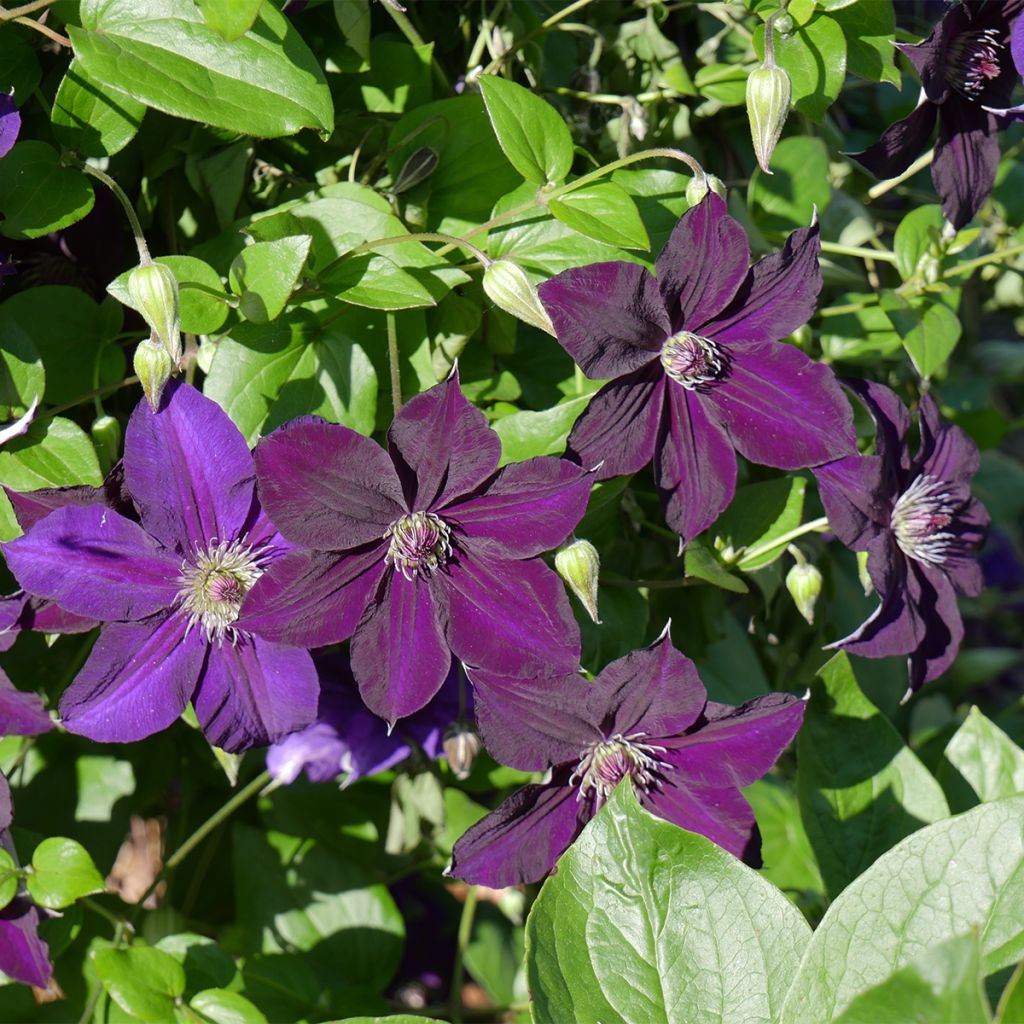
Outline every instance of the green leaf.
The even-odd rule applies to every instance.
[[[34,422],[26,434],[10,441],[0,449],[0,484],[17,491],[29,491],[47,487],[59,487],[87,484],[98,486],[102,483],[102,477],[94,449],[88,435],[72,421],[59,417]]]
[[[17,894],[19,881],[18,874],[18,869],[12,856],[6,849],[0,848],[0,909],[6,907]]]
[[[230,42],[245,34],[252,26],[255,21],[263,0],[194,0],[200,10],[207,25]]]
[[[1024,895],[1024,795],[982,805],[963,814],[923,828],[880,857],[835,900],[815,932],[786,998],[780,1024],[836,1021],[856,997],[912,962],[922,951],[975,928],[981,936],[982,968],[985,976],[1015,963],[1024,952],[1024,919],[1019,912]]]
[[[113,155],[125,147],[136,135],[146,110],[145,105],[124,93],[108,94],[100,84],[89,78],[78,61],[74,59],[66,72],[55,97],[51,117],[56,137],[63,145],[88,157],[100,157]]]
[[[956,314],[942,302],[922,298],[912,302],[893,292],[886,292],[882,300],[882,306],[901,337],[903,345],[920,376],[926,380],[942,369],[960,338],[961,324]]]
[[[154,948],[139,946],[125,950],[105,949],[96,952],[93,962],[97,975],[113,1001],[133,1019],[151,1022],[164,1022],[174,1019],[175,1000],[183,994],[185,989],[185,973],[181,965],[170,955]]]
[[[130,761],[118,759],[112,756],[87,754],[79,757],[75,763],[75,779],[77,798],[75,809],[75,822],[107,822],[111,820],[114,806],[119,799],[134,794],[136,786],[134,771]]]
[[[32,855],[32,870],[26,878],[26,885],[34,901],[47,909],[60,910],[72,904],[80,897],[103,891],[104,881],[85,848],[75,840],[59,837],[43,839]]]
[[[713,551],[698,537],[687,544],[684,555],[685,576],[699,578],[725,590],[737,593],[747,593],[749,589],[745,581],[728,571]]]
[[[1002,994],[997,1008],[994,1024],[1024,1024],[1024,961],[1022,961],[1013,973]]]
[[[262,1012],[248,1000],[236,992],[214,988],[198,992],[189,1002],[190,1007],[201,1015],[203,1019],[218,1024],[267,1024],[267,1019]]]
[[[929,949],[905,967],[893,973],[883,982],[857,996],[843,1014],[836,1020],[836,1024],[903,1024],[914,1021],[925,1021],[929,1024],[989,1024],[990,1018],[981,975],[980,948],[977,933],[970,933],[954,937]]]
[[[67,26],[79,62],[90,78],[108,88],[172,115],[245,134],[273,137],[294,133],[307,126],[328,133],[334,126],[333,104],[322,69],[288,19],[267,2],[261,5],[257,22],[244,36],[228,43],[206,23],[192,0],[81,0],[81,27]]]
[[[375,113],[396,114],[431,100],[431,66],[433,50],[432,42],[416,46],[403,42],[373,38],[370,42],[370,72],[360,78],[360,91],[367,110]]]
[[[280,314],[293,290],[310,251],[312,235],[295,235],[273,241],[258,242],[246,247],[233,261],[229,277],[231,288],[240,297],[239,310],[249,320],[256,323],[269,323]]]
[[[874,296],[862,293],[845,293],[836,300],[837,305],[855,304],[859,302],[866,302],[865,308],[851,313],[827,318],[822,321],[821,343],[823,354],[833,361],[861,359],[874,361],[878,356],[892,356],[902,353],[902,341],[884,310],[875,302]]]
[[[622,784],[559,861],[557,872],[546,881],[527,921],[527,969],[535,1024],[563,1024],[568,1021],[602,1021],[629,1024],[674,1024],[681,1021],[766,1021],[774,1019],[811,933],[805,921],[788,900],[760,875],[704,837],[684,831],[640,808],[629,786]]]
[[[366,1016],[346,1018],[333,1024],[446,1024],[448,1023],[436,1018],[429,1018],[421,1016],[403,1014],[381,1017],[372,1017]]]
[[[0,163],[0,207],[5,217],[0,223],[0,233],[11,239],[35,238],[57,231],[81,220],[92,208],[94,200],[93,186],[83,171],[62,165],[58,152],[45,143],[33,140],[18,142]]]
[[[5,92],[12,92],[19,107],[24,107],[41,80],[41,72],[35,49],[28,41],[29,37],[35,38],[34,33],[9,29],[0,34],[0,68],[3,68],[3,77],[0,86]]]
[[[893,251],[896,257],[897,267],[903,280],[909,280],[914,276],[922,257],[933,243],[940,239],[944,219],[940,205],[930,204],[915,208],[903,217],[894,234],[893,241]]]
[[[465,951],[464,959],[467,970],[484,989],[496,1005],[507,1005],[516,1001],[516,980],[523,957],[523,930],[515,926],[497,908],[487,904],[480,904],[477,909],[470,941]]]
[[[693,82],[699,94],[724,106],[741,106],[745,101],[747,73],[741,66],[728,64],[714,63],[700,68],[694,77]]]
[[[45,388],[45,371],[38,351],[28,335],[21,330],[8,328],[0,341],[0,422],[5,422],[25,413],[35,397],[42,399]]]
[[[620,247],[647,250],[651,245],[635,203],[621,186],[609,181],[604,181],[575,190],[559,199],[550,200],[547,207],[556,218],[575,230],[596,240]]]
[[[773,545],[773,541],[798,527],[802,518],[806,480],[801,477],[775,479],[746,485],[737,489],[734,500],[711,529],[715,539],[714,546],[726,563],[733,563],[743,571],[751,571],[769,565],[784,553],[786,545],[785,541]]]
[[[762,841],[761,853],[764,864],[761,870],[762,875],[783,891],[824,894],[824,884],[812,849],[800,816],[798,799],[792,787],[770,776],[756,782],[744,790],[744,795],[754,810]]]
[[[781,140],[772,154],[772,175],[768,176],[756,168],[751,180],[750,201],[762,211],[757,223],[766,231],[783,232],[809,225],[816,207],[819,214],[830,201],[831,191],[828,179],[828,151],[820,138],[792,136]]]
[[[157,256],[154,261],[168,266],[174,273],[179,285],[179,313],[181,330],[196,334],[209,334],[218,330],[225,322],[229,313],[228,298],[220,277],[212,266],[200,259],[185,255]],[[127,288],[128,270],[120,275],[107,286],[107,292],[123,304],[135,309]]]
[[[570,169],[573,157],[573,144],[571,134],[561,116],[551,105],[516,83],[495,76],[487,75],[480,78],[479,83],[489,117],[500,145],[510,162],[524,178],[539,185],[562,182]]]
[[[369,9],[369,0],[349,0],[342,4],[334,4],[334,14],[346,46],[335,62],[343,72],[360,72],[369,69],[371,19]]]
[[[988,802],[1024,792],[1024,751],[976,707],[972,707],[966,719],[948,743],[943,757],[969,784],[982,802]]]
[[[548,455],[562,453],[568,435],[575,421],[590,401],[591,395],[584,395],[566,401],[547,410],[538,412],[530,411],[516,412],[497,421],[492,425],[502,442],[501,464],[523,461],[539,455]]]
[[[798,739],[798,789],[802,818],[829,892],[834,898],[890,847],[925,824],[946,817],[950,811],[940,786],[888,721],[862,693],[847,655],[839,652],[820,671],[811,688],[811,697]]]
[[[895,35],[895,13],[893,5],[889,2],[860,1],[838,10],[831,8],[830,13],[835,22],[841,27],[846,38],[847,52],[847,71],[869,81],[880,81],[899,86],[901,82],[900,72],[895,62],[896,51],[893,42]]]

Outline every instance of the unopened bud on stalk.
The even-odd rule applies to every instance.
[[[437,151],[428,147],[421,147],[413,152],[404,163],[390,190],[393,195],[397,195],[412,188],[426,179],[435,171],[439,161],[439,157]]]
[[[135,372],[139,379],[150,407],[156,413],[163,390],[174,370],[174,363],[163,345],[156,338],[155,330],[148,340],[142,341],[136,349],[133,362]]]
[[[759,165],[764,173],[772,175],[769,165],[771,156],[783,130],[789,111],[791,96],[791,80],[786,71],[782,68],[766,62],[749,74],[746,86],[746,103],[754,151]],[[770,25],[768,31],[773,31]]]
[[[173,271],[167,266],[157,263],[148,263],[135,268],[128,277],[127,286],[133,304],[146,321],[158,343],[163,346],[175,366],[182,356],[179,322],[179,304],[178,285]]]
[[[685,196],[688,206],[692,207],[702,201],[709,191],[713,192],[725,200],[727,196],[726,186],[719,177],[706,174],[693,177],[688,184],[685,192]]]
[[[823,578],[821,572],[814,566],[808,563],[799,549],[792,546],[788,548],[797,560],[786,575],[785,584],[800,613],[808,623],[813,625],[815,606],[822,589]]]
[[[91,425],[90,431],[102,471],[105,475],[117,460],[120,454],[122,434],[120,422],[117,418],[110,415],[104,414],[96,418]]]
[[[453,772],[458,780],[464,780],[469,777],[474,762],[482,747],[480,736],[471,724],[463,722],[456,722],[446,732],[442,741],[446,758]]]
[[[598,614],[598,591],[600,567],[600,560],[597,550],[588,540],[578,539],[566,543],[555,553],[555,569],[570,587],[595,623],[601,623]]]
[[[513,316],[554,336],[555,332],[552,324],[538,297],[536,290],[521,267],[510,260],[500,259],[493,262],[485,269],[482,281],[484,292],[496,305]]]

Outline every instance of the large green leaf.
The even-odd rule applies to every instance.
[[[944,219],[941,208],[938,204],[929,204],[914,208],[903,217],[894,234],[893,241],[893,249],[896,259],[896,264],[902,278],[907,281],[915,274],[921,258],[929,248],[940,239]]]
[[[312,239],[310,235],[294,235],[272,241],[255,243],[245,248],[233,261],[229,277],[232,290],[239,296],[239,310],[249,320],[255,323],[266,323],[275,319],[280,314],[293,290],[310,251]]]
[[[731,1023],[774,1020],[811,933],[801,915],[772,884],[706,838],[685,831],[642,810],[628,786],[622,784],[559,862],[557,872],[546,882],[527,922],[527,967],[535,1024],[564,1024],[568,1021],[602,1021],[629,1024],[678,1024],[682,1021]]]
[[[895,31],[895,13],[893,5],[889,0],[861,0],[839,9],[830,9],[830,16],[841,28],[846,38],[847,54],[847,71],[870,81],[880,81],[899,86],[900,74],[895,62],[896,51],[893,42]]]
[[[923,298],[911,301],[894,292],[887,292],[882,298],[882,306],[901,337],[903,345],[921,377],[927,379],[941,369],[957,344],[962,330],[960,321],[956,314],[944,303]]]
[[[72,61],[57,91],[51,117],[55,134],[62,144],[91,157],[109,156],[118,152],[133,139],[138,130],[146,109],[145,105],[125,93],[108,94],[100,84],[91,80],[78,61]]]
[[[745,485],[737,489],[734,500],[712,528],[715,546],[726,563],[733,563],[745,571],[752,571],[770,564],[783,554],[787,541],[774,542],[799,526],[802,518],[806,480],[800,477],[782,478]]]
[[[798,789],[803,821],[830,894],[834,897],[898,841],[923,825],[946,817],[950,811],[940,786],[888,721],[861,691],[846,653],[836,654],[821,670],[812,686],[811,697],[798,739]]]
[[[241,36],[252,27],[263,0],[193,0],[200,9],[207,24],[227,40],[231,41]]]
[[[45,372],[42,360],[29,335],[22,330],[16,328],[5,331],[0,339],[0,422],[4,422],[24,413],[35,399],[41,399],[45,389]]]
[[[126,95],[169,114],[245,134],[272,137],[295,133],[305,126],[329,133],[334,125],[333,103],[322,69],[288,19],[269,3],[262,4],[256,23],[242,36],[229,43],[207,23],[192,0],[81,0],[81,27],[68,26],[77,59],[89,77],[109,90]]]
[[[113,1001],[133,1019],[150,1022],[163,1022],[174,1019],[175,1002],[185,991],[185,972],[179,963],[168,954],[153,948],[141,946],[124,950],[116,949],[104,949],[95,954],[93,961],[96,972]]]
[[[87,484],[98,486],[103,482],[94,448],[86,433],[73,422],[61,417],[34,421],[25,435],[9,441],[0,451],[0,483],[16,491],[29,491],[47,487],[57,487]]]
[[[820,213],[829,202],[831,191],[828,179],[828,152],[822,140],[814,137],[791,136],[781,140],[772,154],[772,175],[768,176],[756,169],[751,181],[750,201],[763,212],[758,218],[758,225],[767,231],[784,232],[810,224],[815,208]]]
[[[64,228],[82,219],[93,208],[94,192],[90,181],[83,171],[61,164],[59,154],[50,146],[41,141],[27,140],[16,144],[0,163],[0,209],[3,213],[0,230],[6,237],[14,239],[36,238]]]
[[[926,950],[975,928],[981,937],[982,971],[987,975],[1015,963],[1024,952],[1024,918],[1019,911],[1024,897],[1024,795],[987,804],[922,829],[887,852],[836,899],[815,932],[785,1000],[781,1024],[825,1024],[838,1020],[857,997],[918,958]]]
[[[635,203],[624,188],[610,181],[604,181],[572,191],[561,198],[549,200],[548,208],[556,218],[584,235],[609,244],[628,248],[648,250],[650,243]]]
[[[197,993],[192,999],[189,1004],[192,1009],[201,1015],[202,1019],[217,1024],[267,1024],[267,1018],[251,1002],[235,992],[222,989],[211,988]]]
[[[988,802],[1024,792],[1024,751],[976,707],[972,707],[966,719],[950,740],[945,750],[944,759],[969,783],[981,802]]]
[[[492,425],[502,441],[502,464],[521,461],[540,455],[559,454],[564,449],[565,441],[575,421],[585,408],[591,398],[589,394],[568,400],[547,410],[516,412],[497,421]]]
[[[26,879],[27,887],[35,903],[52,910],[60,910],[72,904],[80,897],[103,891],[104,882],[86,849],[74,839],[59,837],[50,837],[42,841],[36,848],[32,857],[32,869]]]

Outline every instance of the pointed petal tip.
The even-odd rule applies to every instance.
[[[668,640],[671,643],[671,633],[670,635],[672,620],[670,616],[666,621],[665,625],[657,638],[650,646],[652,648]]]
[[[905,706],[910,700],[914,695],[915,691],[912,687],[908,687],[902,698],[900,699],[899,704],[901,706]]]
[[[811,691],[808,687],[800,698],[801,701],[805,703],[809,703],[811,696]]]

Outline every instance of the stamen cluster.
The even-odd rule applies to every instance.
[[[450,528],[439,516],[432,512],[418,511],[395,520],[384,534],[385,539],[390,538],[390,545],[385,560],[386,564],[391,565],[407,580],[417,577],[426,579],[451,556]]]
[[[946,481],[922,473],[896,501],[891,516],[891,524],[897,544],[908,557],[934,565],[941,565],[947,558],[956,542],[955,534],[945,529],[952,522],[957,510],[956,505],[951,500]]]
[[[1005,48],[999,40],[999,32],[992,27],[980,31],[962,34],[951,43],[947,53],[946,78],[952,87],[968,99],[976,100],[989,82],[999,77],[1001,70],[1001,55]]]
[[[191,561],[183,561],[179,578],[181,586],[178,596],[183,610],[188,614],[188,630],[200,625],[210,642],[221,641],[234,632],[232,627],[237,618],[244,597],[263,573],[266,555],[240,540],[211,543],[207,549],[197,549]]]
[[[579,784],[577,802],[594,793],[596,807],[601,807],[622,779],[629,776],[638,788],[646,793],[659,784],[661,770],[671,767],[656,756],[665,752],[665,747],[639,742],[647,733],[638,732],[627,735],[616,734],[607,739],[593,742],[581,754],[579,763],[569,780],[571,784]]]
[[[724,369],[724,360],[718,347],[713,341],[684,330],[669,338],[663,345],[660,358],[667,375],[688,390],[695,390],[721,377]]]

